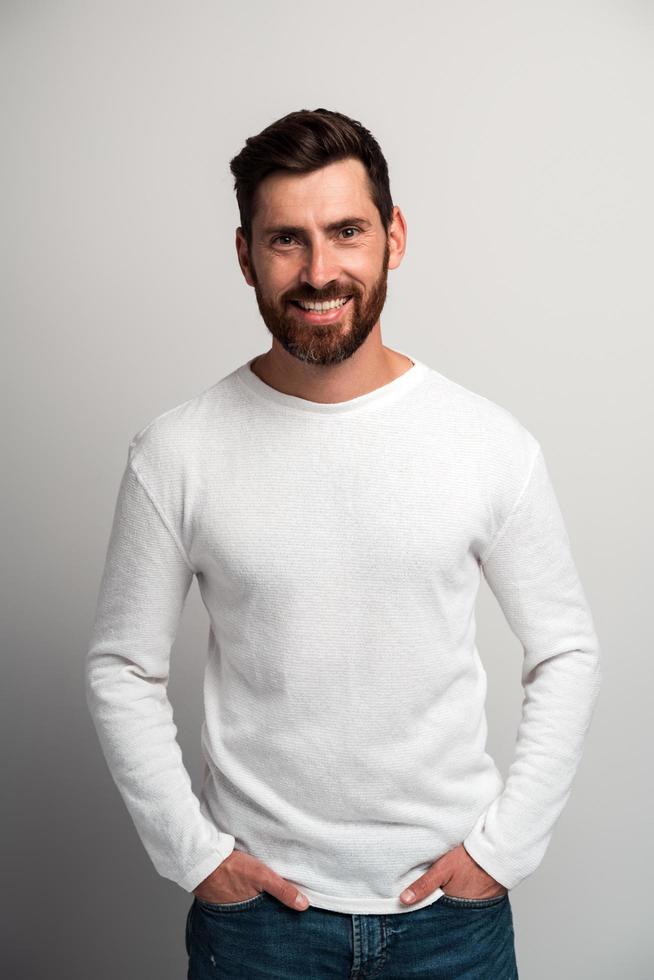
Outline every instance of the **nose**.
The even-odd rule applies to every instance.
[[[315,290],[321,290],[332,281],[337,280],[340,269],[335,257],[329,247],[328,243],[317,241],[309,244],[305,251],[305,260],[301,273],[301,281],[312,286]]]

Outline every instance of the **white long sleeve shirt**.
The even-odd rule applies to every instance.
[[[391,382],[347,402],[319,403],[279,392],[257,377],[247,362],[206,390],[153,419],[132,438],[119,490],[86,664],[86,697],[110,771],[157,872],[191,892],[235,847],[258,858],[296,885],[315,906],[350,913],[404,913],[436,901],[441,888],[409,907],[399,901],[400,892],[443,854],[461,843],[480,866],[510,890],[539,866],[568,797],[600,685],[600,647],[539,441],[507,410],[411,357],[412,367]],[[505,782],[486,749],[486,676],[475,641],[475,600],[483,573],[523,651],[522,678],[525,693],[513,761]],[[171,647],[194,575],[210,620],[201,742],[207,766],[198,798],[182,760],[167,690]]]

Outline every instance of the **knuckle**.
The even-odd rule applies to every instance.
[[[286,881],[280,884],[279,896],[284,904],[291,906],[294,906],[297,889]]]
[[[288,882],[279,876],[271,875],[266,875],[262,885],[264,889],[284,903],[292,905],[294,900],[296,889]]]

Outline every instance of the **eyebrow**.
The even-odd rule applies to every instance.
[[[332,232],[344,227],[352,225],[360,225],[366,228],[371,227],[371,223],[366,219],[362,217],[353,216],[340,219],[324,226],[324,230],[328,232]],[[305,230],[299,226],[281,225],[279,226],[272,226],[264,229],[264,235],[287,235],[296,236],[301,235]]]

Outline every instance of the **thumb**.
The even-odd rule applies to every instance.
[[[284,904],[295,910],[305,910],[309,905],[307,897],[292,883],[274,872],[270,868],[266,868],[266,872],[263,881],[263,889],[275,897]]]
[[[435,862],[407,888],[401,893],[400,900],[405,904],[412,904],[422,899],[449,881],[452,875],[446,859],[449,855],[445,854]]]

